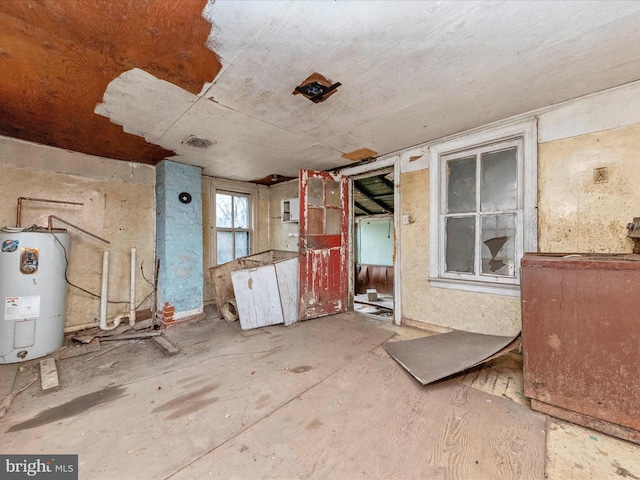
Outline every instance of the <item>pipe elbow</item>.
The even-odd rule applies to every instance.
[[[100,324],[99,327],[101,330],[108,331],[112,330],[118,327],[122,322],[123,318],[125,318],[125,314],[120,314],[115,317],[112,325],[109,325],[105,322],[104,324]]]

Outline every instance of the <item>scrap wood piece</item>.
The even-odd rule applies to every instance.
[[[87,344],[91,343],[98,336],[90,334],[89,334],[87,335],[76,335],[71,338],[72,340],[80,343]]]
[[[165,355],[170,356],[175,355],[180,352],[179,348],[174,345],[167,339],[163,336],[157,336],[152,339],[155,344],[162,350]]]
[[[136,321],[136,322],[133,327],[133,329],[137,331],[153,327],[154,323],[152,318],[148,318],[140,321]]]
[[[120,335],[133,328],[128,323],[124,323],[119,325],[119,326],[112,330],[101,330],[100,328],[96,327],[86,330],[81,331],[79,334],[72,336],[72,340],[78,341],[82,343],[90,343],[93,339],[97,337],[102,339],[106,337],[112,337],[110,336]]]
[[[14,398],[19,394],[26,390],[35,383],[39,379],[35,378],[17,390],[14,391],[7,395],[4,400],[0,406],[0,418],[3,418],[6,414],[11,405]]]
[[[101,338],[101,342],[112,341],[121,341],[128,340],[145,339],[154,337],[162,335],[162,331],[152,330],[154,331],[136,333],[115,335]]]
[[[384,349],[404,368],[423,385],[431,383],[456,374],[507,353],[519,346],[519,334],[515,336],[502,336],[488,335],[462,331],[455,331],[447,333],[404,341],[388,342],[383,345]]]
[[[41,387],[43,392],[54,390],[59,388],[59,382],[57,369],[55,359],[53,358],[44,358],[40,363],[40,367]]]

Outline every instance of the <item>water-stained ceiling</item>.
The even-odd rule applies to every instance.
[[[104,157],[154,164],[164,158],[202,167],[205,174],[240,180],[266,179],[273,175],[296,176],[299,168],[328,169],[360,159],[384,154],[521,113],[640,79],[640,2],[632,1],[415,1],[351,1],[133,0],[3,0],[0,4],[0,134]],[[341,84],[318,104],[293,90],[308,78],[324,78],[328,85]]]

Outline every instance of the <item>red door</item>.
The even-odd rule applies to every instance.
[[[348,181],[332,174],[301,169],[300,178],[300,209],[299,232],[300,272],[300,288],[299,319],[304,320],[346,311],[348,306]]]

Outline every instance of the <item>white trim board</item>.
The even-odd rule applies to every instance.
[[[539,115],[538,143],[543,143],[640,123],[640,83],[635,83],[630,87],[605,91],[598,94],[572,101],[552,110]]]

